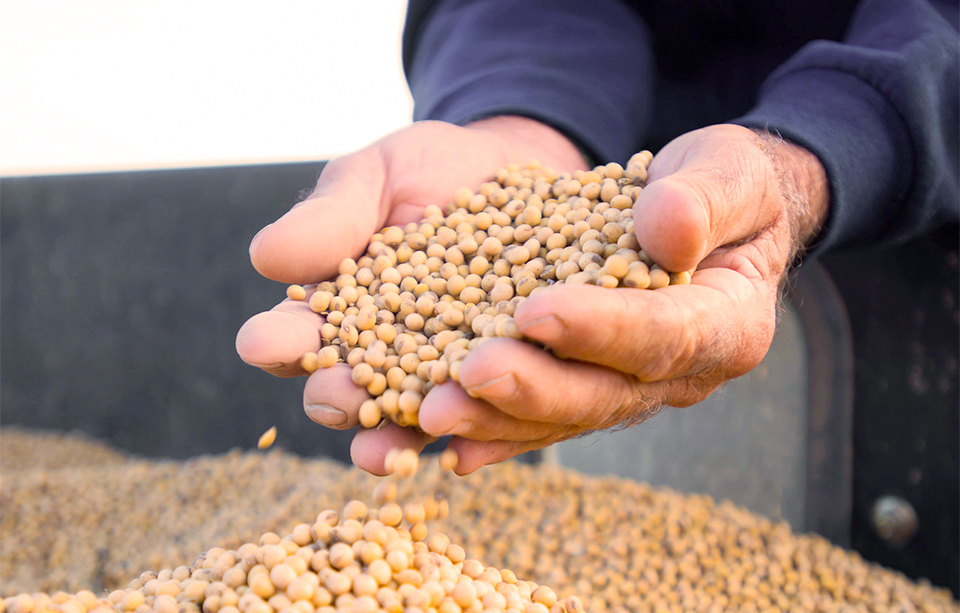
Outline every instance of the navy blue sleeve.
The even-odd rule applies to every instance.
[[[943,223],[960,219],[958,127],[958,63],[957,7],[954,2],[932,3],[922,0],[863,0],[850,20],[844,40],[816,40],[806,45],[767,77],[752,109],[734,121],[742,125],[771,129],[813,151],[823,163],[830,182],[831,210],[814,251],[906,240]],[[643,145],[656,99],[656,72],[650,31],[636,10],[617,0],[411,0],[405,42],[404,64],[415,101],[414,119],[437,119],[460,124],[488,116],[514,114],[536,118],[561,130],[598,161],[625,160]]]
[[[816,154],[825,167],[830,184],[831,207],[828,221],[814,248],[815,254],[837,247],[855,247],[906,240],[945,222],[956,222],[960,216],[960,192],[958,188],[958,153],[960,84],[956,7],[936,7],[922,0],[864,0],[857,9],[843,42],[814,41],[808,44],[770,76],[761,88],[757,105],[735,123],[774,130]]]
[[[638,14],[617,0],[504,0],[495,2],[479,0],[452,0],[438,3],[411,0],[405,36],[404,67],[415,103],[414,120],[435,119],[461,125],[480,118],[511,114],[532,117],[559,129],[596,160],[627,160],[642,141],[650,113],[653,64],[647,29]]]

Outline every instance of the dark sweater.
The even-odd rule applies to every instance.
[[[831,210],[816,251],[905,240],[960,217],[958,138],[960,134],[958,5],[917,0],[812,0],[805,2],[786,0],[652,0],[632,2],[606,0],[411,0],[404,37],[404,66],[415,102],[414,119],[436,119],[459,124],[494,115],[513,114],[540,119],[564,132],[597,161],[623,161],[643,147],[656,151],[675,136],[706,125],[728,122],[775,131],[817,154],[830,181]]]

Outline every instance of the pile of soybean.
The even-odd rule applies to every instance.
[[[787,525],[763,518],[734,505],[617,478],[593,477],[557,467],[509,463],[487,467],[468,477],[456,477],[432,456],[421,459],[416,479],[377,478],[354,468],[326,460],[298,458],[280,450],[237,452],[179,462],[116,457],[116,451],[100,453],[105,463],[72,466],[67,457],[57,462],[58,449],[77,449],[71,438],[59,440],[38,436],[33,454],[20,455],[14,469],[1,464],[0,587],[2,610],[17,613],[104,611],[237,613],[277,611],[331,613],[336,609],[406,613],[509,611],[528,613],[595,612],[756,611],[960,611],[948,592],[869,563],[817,536],[793,534]],[[0,449],[30,449],[31,432],[0,430]],[[376,590],[370,591],[390,574],[391,581]],[[350,581],[350,594],[337,594]]]
[[[633,156],[625,168],[615,162],[573,174],[559,173],[533,162],[524,167],[512,165],[498,171],[492,181],[482,184],[476,192],[461,187],[447,207],[427,206],[421,223],[386,227],[372,237],[365,256],[341,261],[337,279],[307,286],[289,286],[288,299],[306,301],[323,319],[320,325],[321,349],[302,356],[301,365],[307,373],[345,361],[352,367],[353,381],[372,395],[359,411],[360,425],[373,429],[386,418],[402,426],[417,426],[420,403],[432,387],[450,379],[458,381],[460,364],[470,350],[491,337],[523,338],[512,318],[517,306],[534,292],[555,283],[650,289],[690,282],[692,271],[669,273],[653,263],[640,247],[633,226],[633,204],[645,184],[652,153],[645,151]]]

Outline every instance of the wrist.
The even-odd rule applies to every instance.
[[[780,135],[761,129],[752,129],[757,136],[756,144],[771,161],[777,174],[791,236],[792,252],[794,259],[802,254],[806,247],[813,243],[826,220],[829,207],[829,187],[824,167],[816,155],[800,145],[783,139]]]
[[[504,115],[477,120],[466,125],[468,129],[487,134],[499,140],[502,151],[507,162],[522,164],[532,159],[540,161],[543,165],[553,167],[555,170],[569,172],[588,169],[588,162],[576,144],[555,128],[538,120],[522,116]]]

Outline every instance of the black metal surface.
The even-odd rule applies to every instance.
[[[950,588],[956,597],[960,591],[960,510],[958,456],[960,449],[960,393],[958,389],[958,352],[960,337],[958,246],[960,231],[954,226],[904,245],[830,256],[823,259],[845,302],[852,328],[855,363],[854,457],[852,547],[868,559]],[[876,533],[871,517],[876,501],[887,494],[902,497],[916,510],[918,523],[916,535],[903,545],[894,545]]]
[[[310,422],[301,410],[302,383],[277,379],[241,362],[234,349],[235,333],[247,318],[283,299],[284,286],[261,278],[248,262],[247,247],[254,234],[297,202],[300,192],[315,185],[322,163],[217,168],[2,179],[0,186],[0,236],[2,274],[0,321],[0,420],[6,425],[81,431],[142,455],[184,457],[255,445],[259,435],[273,424],[279,428],[278,445],[302,454],[325,455],[348,461],[349,433],[334,433]]]
[[[815,532],[844,547],[851,546],[850,521],[852,502],[853,463],[852,454],[853,390],[853,341],[845,306],[830,276],[819,262],[812,262],[802,267],[792,278],[786,296],[794,306],[800,319],[806,345],[808,387],[807,428],[806,499],[804,525],[807,530]]]

